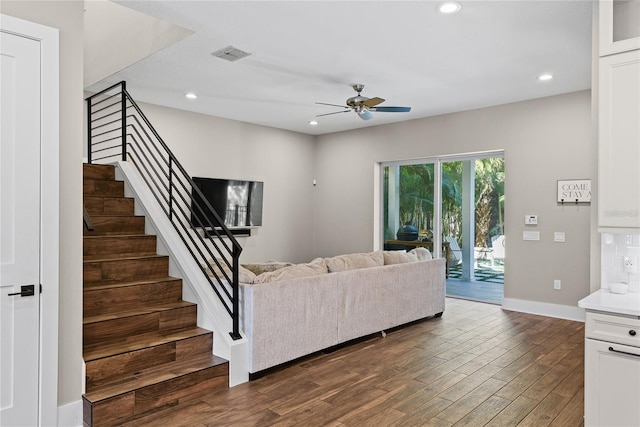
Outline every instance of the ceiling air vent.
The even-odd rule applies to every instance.
[[[232,46],[227,46],[229,47],[224,48],[212,53],[213,56],[232,62],[241,59],[250,55],[250,53],[243,51]]]

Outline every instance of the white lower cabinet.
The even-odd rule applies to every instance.
[[[630,345],[628,339],[612,341],[606,341],[601,328],[600,333],[589,325],[606,324],[613,332],[610,337],[618,335],[616,329],[623,331],[633,341],[640,335],[639,320],[633,318],[587,312],[585,351],[585,426],[612,427],[640,427],[640,346]],[[593,321],[594,316],[598,316],[598,322]],[[620,344],[619,341],[625,341],[627,344]],[[593,338],[594,332],[598,339]]]

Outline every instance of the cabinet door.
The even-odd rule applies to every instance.
[[[585,350],[585,427],[596,426],[621,427],[640,426],[640,405],[638,405],[638,396],[640,396],[640,348],[627,346],[601,341],[586,339]]]
[[[636,1],[614,0],[601,0],[599,4],[599,46],[600,56],[604,56],[637,49],[640,49],[640,2]]]
[[[600,58],[599,103],[599,227],[640,227],[640,50]]]

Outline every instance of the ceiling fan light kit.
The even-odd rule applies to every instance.
[[[378,97],[370,98],[361,95],[361,93],[364,89],[364,84],[355,84],[351,86],[358,95],[348,98],[345,102],[346,105],[330,104],[328,103],[316,102],[316,104],[343,108],[345,110],[317,115],[318,117],[354,111],[361,120],[369,120],[373,118],[372,111],[379,112],[410,112],[412,107],[393,107],[389,106],[385,107],[377,107],[386,100]]]

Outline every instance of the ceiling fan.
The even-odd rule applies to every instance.
[[[361,95],[365,85],[359,84],[355,84],[351,87],[357,92],[357,95],[349,98],[346,101],[346,105],[341,105],[318,102],[315,104],[333,106],[342,108],[345,110],[318,115],[317,117],[349,112],[352,111],[356,112],[359,117],[364,120],[369,120],[373,118],[372,111],[377,112],[410,112],[412,107],[382,106],[377,106],[385,101],[384,99],[378,97],[368,98]]]

